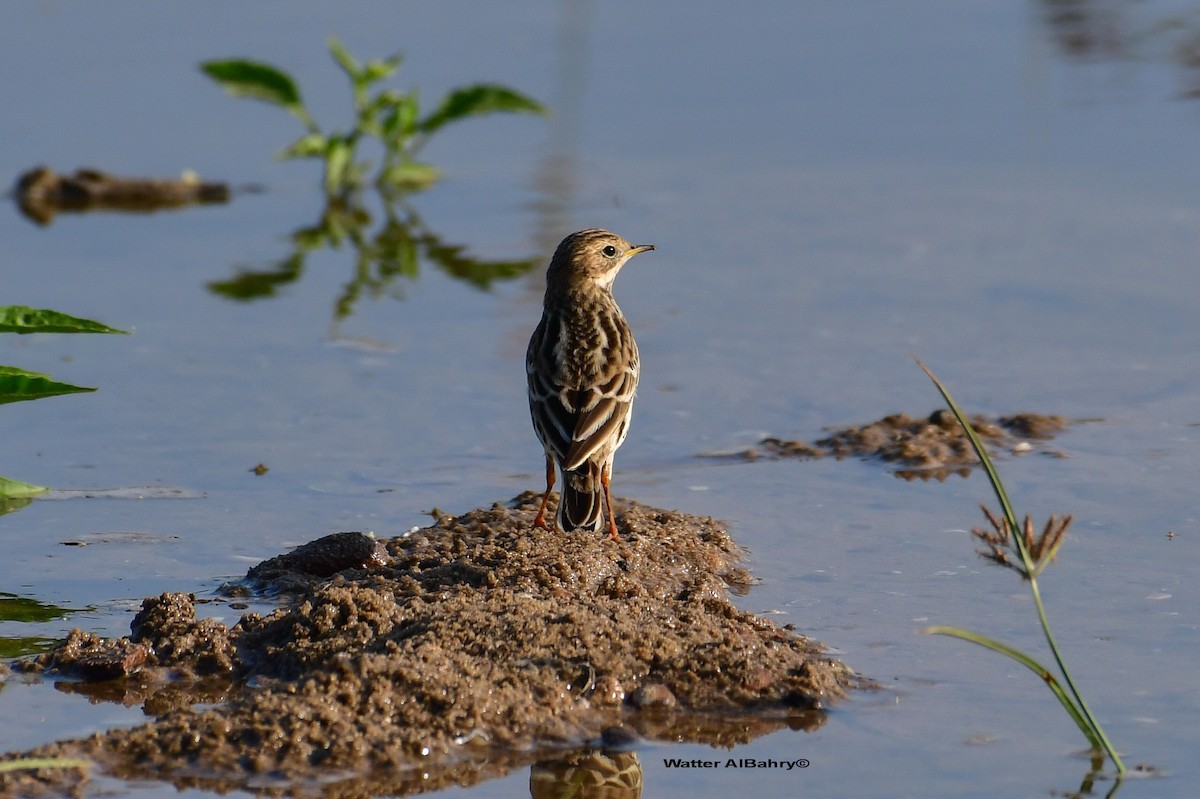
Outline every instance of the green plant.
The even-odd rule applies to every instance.
[[[1117,771],[1118,784],[1127,771],[1125,766],[1077,688],[1051,631],[1038,583],[1038,576],[1056,556],[1071,520],[1070,515],[1060,520],[1052,516],[1039,537],[1034,538],[1032,520],[1026,515],[1024,525],[1020,525],[998,474],[979,437],[944,385],[920,359],[916,362],[933,382],[962,427],[982,465],[1001,510],[1000,519],[984,508],[984,512],[992,527],[991,531],[976,529],[972,533],[988,547],[979,554],[990,560],[1018,572],[1030,587],[1041,628],[1058,669],[1058,675],[1027,654],[991,638],[957,627],[933,626],[926,629],[926,633],[952,636],[983,646],[1008,657],[1034,672],[1049,688],[1086,738],[1099,764],[1105,754],[1111,759]]]
[[[418,92],[384,89],[371,94],[372,86],[395,75],[403,57],[400,53],[383,60],[372,60],[363,65],[350,55],[336,38],[330,38],[329,49],[336,63],[348,76],[353,91],[354,125],[347,131],[323,132],[305,106],[298,87],[288,73],[271,65],[243,59],[207,61],[199,68],[233,95],[264,101],[283,108],[302,122],[307,132],[277,155],[280,159],[317,158],[324,160],[324,189],[329,196],[342,195],[362,189],[371,166],[358,158],[358,145],[364,138],[373,137],[383,145],[384,157],[373,182],[383,191],[421,189],[435,182],[441,174],[436,168],[416,160],[417,153],[431,135],[449,123],[469,117],[501,112],[545,113],[544,106],[506,86],[491,84],[478,84],[451,90],[428,115],[420,115]]]
[[[25,306],[0,306],[0,331],[21,334],[40,333],[101,333],[120,334],[124,332],[90,320],[78,318],[56,311],[32,308]],[[95,388],[81,387],[56,381],[46,374],[9,366],[0,366],[0,404],[37,399],[64,394],[95,391]],[[0,512],[5,511],[4,502],[45,492],[47,488],[28,484],[0,477]]]
[[[54,311],[20,306],[1,306],[0,311],[0,331],[26,334],[38,332],[59,333],[125,333],[103,324]],[[96,391],[94,388],[81,387],[55,381],[47,375],[8,366],[0,366],[0,404],[71,393]],[[0,591],[0,600],[7,600],[0,618],[39,621],[57,617],[59,609],[46,606]],[[19,758],[0,762],[0,773],[22,770],[61,768],[88,768],[90,761],[72,758]],[[18,501],[49,489],[0,477],[0,512],[6,510],[5,503],[12,500]],[[16,650],[3,655],[22,654],[41,647],[41,639],[20,639]]]

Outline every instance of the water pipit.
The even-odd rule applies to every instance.
[[[533,425],[546,454],[546,490],[534,524],[546,530],[545,511],[558,469],[563,479],[557,517],[559,529],[600,531],[607,510],[610,537],[618,538],[611,502],[610,483],[614,455],[626,437],[640,371],[638,350],[632,334],[612,294],[612,285],[619,270],[634,255],[654,249],[653,245],[635,245],[603,229],[586,229],[567,236],[556,249],[547,271],[543,315],[529,342],[526,361],[529,401]]]

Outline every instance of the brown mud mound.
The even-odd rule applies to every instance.
[[[849,457],[876,458],[898,465],[897,475],[906,479],[943,479],[953,473],[965,476],[979,463],[959,423],[949,410],[941,409],[923,418],[913,418],[904,413],[894,414],[869,424],[830,431],[831,435],[810,443],[765,437],[756,447],[734,453],[710,456],[745,460],[789,458]],[[992,418],[979,415],[971,417],[971,424],[986,444],[1017,454],[1032,451],[1036,442],[1045,442],[1068,426],[1063,417],[1026,413]],[[1045,454],[1062,457],[1060,451],[1042,448]]]
[[[250,788],[286,793],[339,784],[348,793],[398,793],[484,779],[584,744],[649,738],[733,745],[783,727],[812,728],[823,722],[822,706],[857,683],[851,670],[822,654],[819,645],[769,621],[738,610],[727,599],[728,590],[745,590],[751,582],[732,538],[713,520],[629,504],[617,516],[620,542],[603,535],[565,534],[531,528],[538,497],[527,493],[508,506],[474,511],[382,543],[356,533],[332,536],[253,569],[250,583],[259,591],[294,592],[294,602],[268,615],[247,614],[231,629],[212,619],[196,620],[194,599],[173,593],[146,600],[129,640],[107,641],[77,631],[61,648],[18,666],[108,681],[95,684],[102,694],[136,696],[157,719],[149,724],[40,748],[30,756],[87,756],[110,774],[219,789]],[[17,795],[39,785],[55,792],[80,772],[43,772],[0,776],[0,791]]]

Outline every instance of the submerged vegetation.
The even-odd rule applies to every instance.
[[[1038,584],[1038,576],[1055,559],[1072,517],[1050,517],[1040,536],[1035,537],[1032,519],[1028,514],[1020,525],[1002,482],[980,438],[945,386],[926,365],[917,360],[920,366],[934,383],[962,427],[984,470],[1001,509],[999,517],[982,508],[992,529],[975,529],[971,532],[986,548],[978,554],[996,564],[1016,571],[1030,587],[1041,628],[1058,670],[1057,674],[1029,655],[994,639],[957,627],[933,626],[926,629],[926,633],[952,636],[978,644],[1008,657],[1034,672],[1049,688],[1088,741],[1094,757],[1093,768],[1098,772],[1105,756],[1111,759],[1117,771],[1118,784],[1126,772],[1126,767],[1077,688],[1051,630]]]
[[[55,311],[15,306],[0,306],[0,332],[24,334],[37,333],[101,333],[118,334],[126,332],[96,322]],[[95,391],[95,388],[82,387],[54,380],[50,375],[17,367],[0,365],[0,404],[31,400],[66,394]],[[0,514],[21,506],[34,495],[46,492],[48,488],[0,477]]]

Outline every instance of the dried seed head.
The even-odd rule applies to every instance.
[[[1072,516],[1068,515],[1061,518],[1052,515],[1038,537],[1034,537],[1033,524],[1030,515],[1025,517],[1020,541],[1029,559],[1028,567],[1006,517],[997,518],[987,507],[980,506],[992,529],[972,528],[972,534],[986,547],[978,552],[980,556],[1001,566],[1013,569],[1027,579],[1040,573],[1043,568],[1054,560],[1072,520]]]

